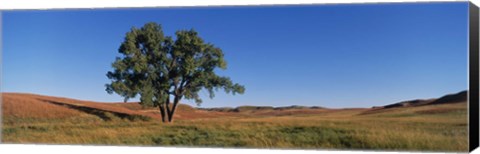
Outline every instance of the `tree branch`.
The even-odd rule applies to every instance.
[[[178,90],[176,87],[175,90],[176,94],[174,95],[179,95],[177,96],[183,95],[183,90],[185,82],[187,81],[184,76],[182,76],[182,80],[179,85]]]

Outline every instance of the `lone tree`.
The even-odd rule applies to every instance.
[[[111,80],[111,84],[106,84],[106,90],[110,95],[114,92],[125,98],[124,102],[139,95],[140,97],[140,105],[148,107],[159,107],[163,122],[173,122],[173,117],[179,102],[182,98],[193,100],[199,105],[203,102],[198,94],[200,90],[207,90],[211,99],[215,96],[214,92],[222,89],[227,93],[238,94],[243,94],[245,90],[244,86],[232,82],[229,77],[218,76],[215,72],[215,68],[226,69],[227,64],[222,50],[210,43],[206,43],[199,37],[197,32],[193,30],[180,30],[175,33],[176,40],[169,36],[164,36],[161,25],[154,23],[147,23],[142,28],[138,29],[134,27],[127,33],[125,39],[120,46],[118,52],[122,54],[111,64],[114,70],[107,73],[107,77]],[[172,96],[173,102],[170,101]]]

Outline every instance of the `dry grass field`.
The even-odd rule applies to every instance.
[[[213,147],[268,148],[307,149],[356,149],[379,150],[424,151],[443,151],[466,152],[468,148],[467,113],[467,104],[464,100],[459,101],[455,99],[438,99],[440,103],[434,103],[430,100],[415,104],[411,102],[404,102],[401,107],[334,109],[301,107],[297,106],[282,108],[245,106],[233,109],[222,108],[212,109],[199,109],[186,105],[181,105],[176,114],[174,123],[167,124],[161,123],[157,108],[142,108],[138,103],[103,103],[29,94],[9,93],[2,93],[2,142],[7,143],[80,144],[115,145],[160,146]]]

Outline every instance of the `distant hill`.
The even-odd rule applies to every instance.
[[[430,103],[431,104],[440,104],[457,103],[466,102],[468,98],[468,93],[465,89],[465,91],[459,92],[460,93],[446,95]]]
[[[392,104],[386,105],[380,108],[386,108],[405,107],[420,106],[427,105],[444,104],[455,103],[459,103],[466,102],[467,100],[467,92],[466,90],[458,93],[445,95],[445,96],[435,99],[418,99],[406,101],[404,101]],[[380,107],[373,107],[375,108],[379,108]]]
[[[275,110],[280,111],[286,110],[305,109],[326,109],[326,108],[318,106],[306,106],[293,105],[289,106],[274,107],[270,106],[240,106],[235,108],[229,107],[208,108],[197,108],[200,110],[212,111],[225,112],[244,112],[251,111],[249,112],[256,111],[266,111],[271,110],[271,111]]]

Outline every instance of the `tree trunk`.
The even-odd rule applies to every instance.
[[[166,112],[168,117],[168,121],[171,121],[169,120],[170,118],[170,111],[171,113],[170,106],[170,96],[167,96],[166,101],[164,104],[166,104]]]
[[[169,113],[169,122],[173,122],[173,117],[177,107],[178,103],[181,98],[179,96],[175,96],[172,108]]]
[[[162,119],[162,122],[165,122],[163,123],[167,122],[167,117],[165,117],[169,114],[167,113],[166,115],[165,110],[165,106],[164,108],[165,104],[166,103],[161,103],[163,104],[159,104],[159,108]]]

